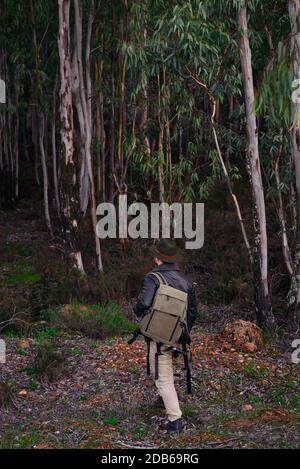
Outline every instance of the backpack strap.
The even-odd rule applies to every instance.
[[[155,380],[158,380],[159,375],[158,372],[158,358],[160,354],[161,356],[161,343],[157,343],[156,346],[157,346],[157,350],[155,354]]]
[[[192,390],[191,373],[190,365],[192,354],[188,354],[188,350],[187,348],[188,342],[184,340],[180,343],[182,344],[182,349],[176,348],[178,347],[173,347],[173,351],[176,355],[176,357],[178,353],[182,354],[184,363],[184,368],[182,369],[186,371],[187,389],[187,393],[188,395],[192,394]]]
[[[188,356],[187,347],[187,345],[185,341],[183,341],[182,346],[183,350],[184,370],[186,370],[187,388],[187,394],[190,395],[192,394],[191,373],[190,364],[190,360]]]
[[[151,339],[146,337],[145,338],[147,345],[147,376],[150,376],[151,372],[150,367],[150,347]]]
[[[132,335],[131,339],[129,339],[127,343],[130,345],[133,344],[140,334],[141,334],[140,329],[136,329],[138,330],[134,331],[133,336]]]
[[[160,285],[163,284],[168,285],[167,281],[166,280],[160,272],[151,272],[147,275],[150,275],[155,276],[158,280]]]
[[[187,343],[185,344],[190,345],[191,343],[191,339],[187,324],[183,321],[182,323],[181,321],[181,326],[183,330],[182,333],[181,339],[181,343]]]

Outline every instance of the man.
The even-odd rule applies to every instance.
[[[169,286],[188,293],[187,325],[190,332],[194,322],[197,310],[195,292],[193,287],[181,271],[176,263],[177,257],[176,243],[172,240],[166,239],[162,239],[157,245],[152,248],[152,253],[156,266],[152,272],[158,272],[165,280]],[[177,394],[174,384],[173,367],[173,353],[168,346],[161,346],[161,353],[158,358],[158,364],[159,372],[158,377],[155,381],[159,394],[167,413],[168,421],[165,429],[169,432],[181,433],[183,429],[182,417]],[[159,280],[153,275],[147,274],[144,280],[143,285],[136,304],[133,309],[136,315],[140,317],[147,313],[153,302],[157,288],[159,287]],[[155,354],[157,350],[157,345],[151,340],[150,347],[150,363],[152,374],[154,374],[155,364]]]

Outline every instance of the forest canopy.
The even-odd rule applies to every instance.
[[[66,262],[83,274],[107,270],[103,261],[105,246],[97,235],[97,205],[103,202],[117,203],[119,195],[127,195],[129,203],[174,202],[207,202],[214,199],[216,189],[222,187],[223,201],[229,195],[241,239],[239,249],[246,255],[247,269],[252,275],[256,316],[260,325],[273,330],[275,324],[271,282],[276,264],[276,272],[284,277],[285,317],[290,330],[299,331],[300,273],[300,150],[299,143],[300,105],[295,93],[300,75],[299,0],[260,1],[256,0],[215,1],[127,0],[104,1],[96,0],[21,1],[3,0],[0,6],[0,76],[5,84],[6,97],[0,108],[0,203],[3,210],[14,209],[27,200],[42,197],[44,220],[50,237]],[[81,235],[88,232],[89,248],[93,245],[92,263],[85,261],[85,246]],[[123,255],[126,250],[125,239],[120,239]]]

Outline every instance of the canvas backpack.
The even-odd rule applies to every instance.
[[[159,286],[156,292],[150,313],[147,314],[142,318],[140,326],[140,333],[156,342],[173,347],[177,344],[186,326],[187,320],[187,293],[170,286],[168,284],[161,274],[152,272],[154,273],[148,274],[154,276],[159,280]]]
[[[150,362],[149,358],[150,352],[150,342],[153,341],[157,344],[157,350],[155,356],[155,379],[158,379],[158,358],[161,352],[161,346],[167,347],[167,351],[173,349],[174,353],[179,353],[183,355],[185,368],[187,372],[187,392],[191,395],[191,378],[187,346],[190,342],[190,339],[187,326],[187,315],[188,297],[187,293],[173,287],[168,284],[163,275],[157,272],[153,272],[147,275],[155,276],[159,282],[150,312],[144,315],[141,320],[139,329],[128,343],[133,343],[139,334],[143,335],[147,343],[147,374],[150,375]]]

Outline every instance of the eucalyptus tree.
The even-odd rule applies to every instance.
[[[241,0],[238,13],[238,24],[241,35],[240,41],[241,61],[243,75],[245,99],[246,119],[248,142],[247,156],[249,161],[254,207],[253,213],[254,231],[254,249],[253,249],[256,314],[260,325],[267,326],[272,326],[274,321],[269,290],[268,265],[268,247],[265,200],[262,179],[259,152],[257,121],[254,106],[254,89],[252,63],[252,57],[248,33],[247,10],[247,4],[245,0]]]
[[[296,229],[296,235],[294,274],[292,278],[291,288],[289,297],[290,301],[290,327],[299,334],[300,328],[300,103],[298,97],[293,104],[292,108],[291,147],[294,165],[295,173],[296,201],[297,210]],[[300,4],[299,0],[289,0],[289,14],[291,26],[291,53],[293,72],[293,77],[299,87],[300,81],[300,32],[299,28],[300,12]]]
[[[23,80],[26,73],[26,67],[25,63],[27,55],[26,48],[26,43],[28,35],[22,26],[23,18],[25,14],[25,9],[23,4],[19,2],[15,4],[8,0],[0,4],[0,77],[5,82],[6,94],[6,102],[0,105],[0,204],[6,207],[13,207],[18,199],[20,190],[19,184],[20,168],[20,158],[19,137],[23,91]],[[19,37],[14,35],[10,39],[10,32],[16,33],[18,30],[24,44],[18,42]]]
[[[100,242],[96,232],[96,201],[94,171],[92,157],[92,135],[93,131],[92,112],[92,90],[91,67],[91,49],[92,31],[95,14],[95,4],[94,0],[90,0],[87,18],[87,28],[85,42],[84,59],[83,56],[83,38],[84,40],[83,28],[84,12],[82,0],[74,0],[74,15],[75,19],[74,32],[74,47],[71,67],[72,85],[72,91],[77,118],[76,121],[79,125],[74,128],[76,135],[75,147],[78,154],[78,160],[81,164],[79,189],[80,197],[80,208],[84,214],[90,202],[91,218],[95,243],[97,266],[99,270],[103,270]]]
[[[263,150],[268,156],[266,160],[266,178],[269,184],[269,195],[272,199],[278,216],[281,232],[283,257],[286,269],[290,277],[290,289],[288,294],[289,326],[294,331],[299,330],[299,217],[300,210],[299,199],[299,153],[298,149],[299,105],[297,101],[297,90],[293,89],[294,80],[299,79],[299,35],[298,31],[299,13],[299,2],[288,2],[284,1],[277,4],[277,18],[273,16],[269,23],[268,33],[270,49],[270,54],[263,69],[256,99],[256,111],[263,123],[264,131],[261,140],[263,144]],[[295,103],[291,98],[294,90],[296,99]],[[274,24],[280,25],[279,29]]]
[[[78,191],[77,174],[76,176],[77,166],[76,154],[74,151],[74,131],[73,112],[72,89],[71,64],[70,37],[70,0],[58,0],[58,14],[59,20],[58,39],[60,82],[60,132],[61,136],[60,155],[61,168],[60,191],[61,216],[62,238],[65,244],[65,253],[72,263],[80,272],[84,273],[84,269],[81,251],[79,247],[78,237],[79,217],[80,212]]]
[[[48,135],[45,135],[46,121],[46,104],[43,98],[44,84],[42,79],[46,76],[42,74],[40,54],[43,38],[42,39],[40,44],[38,44],[36,18],[36,7],[42,5],[38,2],[34,3],[33,0],[30,0],[30,15],[32,31],[32,41],[34,61],[33,73],[34,75],[33,79],[32,94],[33,102],[34,106],[32,110],[32,117],[37,124],[38,143],[38,147],[41,159],[43,179],[43,189],[44,209],[45,219],[48,230],[53,238],[53,232],[49,206],[49,184],[46,149],[45,146],[45,139]],[[36,148],[36,157],[35,164],[37,169],[38,153]],[[42,23],[41,19],[46,17],[40,14],[40,23]],[[49,11],[46,4],[47,14]]]
[[[157,26],[153,35],[159,45],[166,44],[165,48],[167,52],[164,58],[164,63],[168,68],[168,72],[173,69],[180,77],[181,85],[186,87],[192,80],[197,86],[207,104],[206,109],[212,108],[210,112],[210,119],[211,133],[208,146],[210,158],[217,158],[227,181],[237,212],[243,235],[249,254],[249,260],[253,265],[255,289],[255,301],[257,318],[260,324],[267,327],[273,323],[273,318],[269,294],[268,277],[266,215],[262,180],[259,168],[258,141],[256,134],[256,127],[255,116],[252,108],[254,101],[254,93],[253,80],[246,88],[246,113],[248,134],[250,146],[253,150],[249,154],[251,165],[251,181],[253,193],[255,238],[254,245],[250,244],[237,199],[232,190],[230,175],[224,162],[216,128],[217,112],[220,107],[220,103],[229,95],[235,95],[241,100],[242,81],[236,56],[239,51],[238,40],[242,51],[242,72],[247,84],[252,76],[252,68],[249,45],[245,31],[245,4],[239,5],[224,5],[217,2],[206,1],[202,2],[188,1],[190,2],[179,2],[166,8],[163,16],[157,20]],[[233,22],[231,16],[233,12],[239,12],[239,23],[244,33],[240,39],[237,24]],[[216,147],[216,152],[210,152],[214,143]],[[198,95],[193,91],[194,98]]]
[[[0,7],[0,75],[8,80],[8,101],[0,110],[0,163],[1,181],[13,202],[22,189],[22,169],[25,162],[30,165],[36,180],[34,190],[43,192],[45,217],[49,231],[62,238],[65,252],[79,271],[84,270],[79,238],[85,216],[90,216],[98,271],[103,269],[99,239],[96,235],[96,205],[101,200],[114,201],[119,193],[148,201],[194,201],[206,199],[218,180],[224,177],[237,214],[249,258],[249,267],[254,269],[255,298],[259,323],[273,323],[269,293],[267,222],[263,182],[268,184],[267,197],[271,198],[278,216],[284,262],[291,279],[290,300],[292,315],[297,320],[299,283],[298,258],[299,216],[296,223],[295,210],[299,213],[298,162],[298,104],[292,105],[290,99],[292,75],[298,78],[297,22],[299,2],[290,0],[258,0],[223,2],[216,0],[180,0],[176,2],[161,0],[118,0],[111,2],[96,0],[61,0],[57,2],[4,0]],[[236,193],[235,180],[242,177],[243,166],[250,170],[250,185],[244,184],[245,194],[252,189],[254,230],[249,234]],[[247,160],[239,156],[244,154],[248,140]]]

